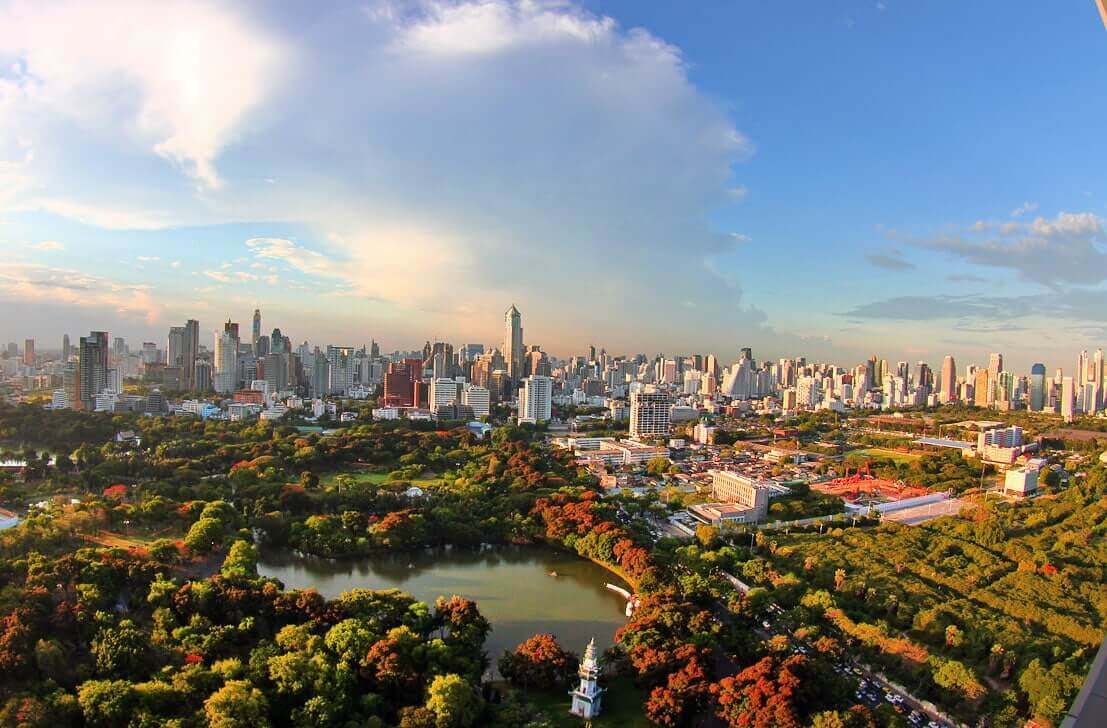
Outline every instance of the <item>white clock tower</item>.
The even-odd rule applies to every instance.
[[[570,693],[572,697],[572,705],[570,709],[570,713],[586,719],[591,719],[597,717],[601,711],[601,700],[604,690],[598,686],[597,682],[600,672],[595,653],[594,637],[589,643],[586,649],[578,671],[580,679],[580,684],[578,688]]]

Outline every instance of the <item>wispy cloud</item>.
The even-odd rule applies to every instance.
[[[56,241],[49,240],[33,243],[27,243],[26,247],[37,250],[44,251],[60,251],[65,249],[65,245],[63,243]]]
[[[1024,280],[1056,288],[1064,284],[1097,284],[1107,279],[1107,255],[1102,246],[1107,240],[1102,219],[1090,212],[1072,213],[1062,212],[1051,218],[1039,217],[1030,222],[1010,222],[997,226],[976,224],[965,230],[954,229],[937,237],[920,239],[900,239],[905,244],[946,254],[974,265],[1011,270]]]
[[[905,259],[902,252],[897,249],[890,249],[883,252],[870,252],[865,255],[866,260],[873,266],[887,270],[898,271],[903,271],[915,269],[915,264]]]

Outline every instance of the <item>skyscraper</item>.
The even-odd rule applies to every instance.
[[[185,390],[191,390],[195,388],[195,365],[199,350],[199,322],[190,318],[183,327],[170,327],[167,351],[167,366],[178,368],[181,388]]]
[[[237,335],[238,329],[237,325],[227,321],[222,332],[217,332],[215,337],[214,358],[215,373],[213,379],[214,390],[221,394],[231,393],[237,388],[238,380],[237,376],[239,340]]]
[[[939,387],[940,393],[940,401],[944,403],[949,403],[953,402],[957,399],[956,382],[956,365],[953,355],[947,355],[943,361],[940,377]]]
[[[1061,389],[1061,414],[1065,422],[1072,422],[1074,418],[1075,408],[1075,389],[1073,377],[1063,377]]]
[[[261,315],[259,309],[255,309],[253,316],[252,327],[252,336],[251,343],[255,350],[255,354],[257,354],[257,348],[258,342],[261,337]]]
[[[1045,381],[1046,369],[1043,363],[1036,363],[1031,367],[1029,409],[1038,413],[1044,409],[1046,398]]]
[[[76,396],[70,399],[75,408],[90,411],[95,410],[95,397],[107,388],[108,380],[108,359],[109,355],[108,332],[93,332],[87,337],[81,337],[79,343],[79,358],[74,386]]]
[[[69,356],[70,352],[70,338],[68,334],[64,334],[62,340],[62,345],[61,358],[63,362],[67,360]]]
[[[35,360],[35,341],[32,337],[25,340],[23,360],[24,365],[29,367],[34,366]]]
[[[521,324],[521,315],[514,304],[505,312],[505,333],[503,354],[509,377],[514,381],[521,380],[524,368],[523,330]]]

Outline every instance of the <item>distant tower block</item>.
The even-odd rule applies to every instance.
[[[570,713],[586,719],[596,718],[601,712],[601,700],[604,690],[598,686],[597,681],[600,673],[600,669],[595,655],[594,637],[587,646],[578,671],[580,679],[579,687],[570,693],[572,697],[572,705],[570,709]]]

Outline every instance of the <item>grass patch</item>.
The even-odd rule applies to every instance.
[[[608,681],[603,698],[601,715],[590,722],[594,728],[649,728],[652,724],[643,716],[643,706],[648,696],[645,692],[637,688],[629,678],[617,677]],[[562,728],[580,728],[585,724],[584,720],[569,713],[571,699],[567,691],[540,691],[532,689],[524,693],[505,684],[499,684],[501,688],[519,695],[555,727]]]
[[[847,454],[850,456],[857,455],[874,458],[887,459],[895,461],[896,463],[909,464],[921,458],[921,455],[912,453],[905,453],[894,450],[882,448],[867,448],[865,449],[852,451]]]
[[[325,488],[335,487],[337,478],[343,476],[350,479],[355,485],[366,484],[380,485],[390,480],[391,471],[387,472],[379,472],[363,470],[353,470],[327,473],[320,476],[320,485]],[[409,479],[403,482],[408,482],[415,486],[423,487],[434,484],[440,481],[440,476],[427,470],[417,478]]]

